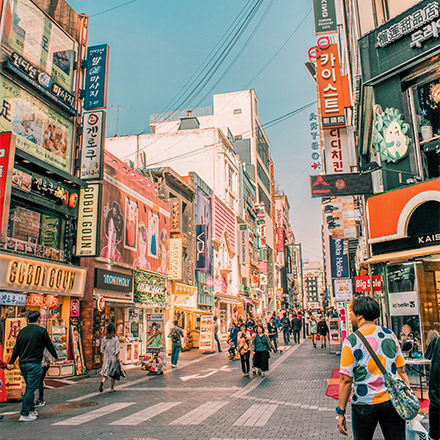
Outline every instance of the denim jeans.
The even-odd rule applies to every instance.
[[[174,343],[172,344],[171,359],[171,364],[173,365],[177,365],[178,360],[181,349],[181,344],[179,343]]]
[[[221,352],[221,347],[219,339],[217,333],[216,335],[215,333],[214,338],[217,344],[218,348],[218,352]]]
[[[288,343],[290,339],[290,329],[288,328],[283,328],[283,332],[284,342],[285,344],[289,344]]]
[[[34,400],[34,395],[39,385],[40,378],[42,373],[42,369],[41,364],[21,364],[20,367],[21,373],[26,383],[26,387],[22,402],[22,406],[21,415],[28,416],[30,412],[35,411]]]
[[[296,343],[300,343],[300,330],[294,330],[293,334],[294,336],[294,342]]]
[[[353,436],[354,440],[372,440],[377,424],[379,423],[385,440],[405,440],[406,436],[405,421],[400,417],[390,401],[372,405],[352,405],[352,422]]]
[[[249,351],[243,354],[240,354],[241,364],[242,372],[245,374],[249,374],[250,368],[250,353]]]

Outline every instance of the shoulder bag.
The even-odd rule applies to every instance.
[[[393,378],[391,374],[387,372],[383,365],[363,334],[358,329],[355,333],[361,340],[365,346],[378,367],[384,376],[385,384],[393,405],[400,417],[405,420],[412,420],[418,415],[419,407],[420,405],[418,399],[413,392],[408,384],[399,378]]]

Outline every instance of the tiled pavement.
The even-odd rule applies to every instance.
[[[80,381],[74,385],[47,391],[48,405],[39,409],[41,416],[37,421],[25,424],[17,422],[18,415],[7,415],[0,424],[1,440],[17,439],[112,439],[209,440],[264,439],[283,440],[313,438],[330,440],[343,438],[337,432],[334,408],[338,404],[335,400],[325,396],[327,382],[332,370],[338,366],[338,357],[323,350],[312,348],[309,340],[298,346],[290,347],[282,354],[273,354],[271,360],[271,372],[266,378],[256,377],[249,379],[241,377],[239,362],[227,361],[225,353],[197,358],[195,353],[182,356],[181,368],[169,371],[163,376],[147,378],[142,370],[130,370],[127,378],[116,393],[96,393],[99,377],[93,377]],[[1,409],[1,414],[19,410],[19,404],[6,404]],[[76,408],[66,408],[63,404],[73,402]]]

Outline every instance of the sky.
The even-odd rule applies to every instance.
[[[108,105],[130,106],[120,109],[118,135],[138,134],[148,128],[150,115],[165,111],[169,103],[217,44],[248,0],[134,0],[66,0],[77,13],[85,13],[90,17],[88,45],[106,44],[110,46],[109,90]],[[316,100],[315,83],[305,67],[308,49],[316,44],[311,0],[263,0],[261,8],[213,80],[199,97],[204,96],[226,69],[231,68],[210,94],[199,106],[212,106],[212,94],[255,88],[258,97],[260,120],[265,123]],[[319,199],[310,199],[309,174],[317,174],[312,168],[309,116],[317,107],[311,107],[296,116],[265,130],[269,139],[271,153],[274,163],[276,185],[287,195],[290,205],[290,218],[296,242],[302,242],[303,258],[321,261],[321,208]],[[116,129],[116,108],[109,107],[107,113],[107,136],[114,136]],[[280,51],[270,63],[254,80],[250,82],[278,51]],[[229,66],[246,43],[246,47],[234,64]],[[304,18],[303,22],[291,39],[286,42]],[[128,2],[124,6],[102,13],[102,12]],[[262,20],[254,35],[249,39],[260,20]]]

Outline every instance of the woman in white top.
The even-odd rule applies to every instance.
[[[100,374],[101,374],[102,378],[99,388],[99,392],[103,392],[105,382],[115,367],[116,363],[119,363],[119,359],[120,345],[119,340],[117,336],[115,336],[115,328],[114,324],[110,323],[107,328],[106,336],[103,339],[101,345],[101,351],[104,355],[102,367]],[[114,392],[115,379],[109,378],[111,379],[110,388],[110,392]]]

